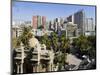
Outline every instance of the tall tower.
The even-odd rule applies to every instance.
[[[77,24],[79,31],[79,36],[80,34],[84,35],[85,33],[85,12],[82,10],[79,11],[74,14],[74,24]]]
[[[95,26],[93,24],[93,18],[86,18],[86,22],[85,31],[95,31]]]
[[[42,16],[42,25],[44,29],[45,31],[46,29],[46,17],[44,16]]]
[[[41,18],[42,17],[38,15],[37,18],[37,27],[40,27],[42,23]]]
[[[33,29],[37,29],[37,25],[38,23],[37,20],[38,22],[37,16],[33,16],[32,21],[32,23]]]
[[[67,21],[70,22],[74,23],[74,15],[69,15],[71,16],[67,17]]]

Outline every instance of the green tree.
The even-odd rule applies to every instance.
[[[21,42],[21,39],[19,38],[12,38],[12,47],[13,49],[19,47]]]
[[[32,31],[32,27],[28,26],[29,27],[22,27],[22,33],[19,37],[19,41],[20,39],[23,44],[26,50],[27,49],[30,51],[26,54],[28,55],[24,58],[24,73],[32,73],[32,65],[31,61],[32,57],[32,52],[34,49],[35,48],[30,48],[29,45],[29,39],[32,38],[33,35],[31,29]]]
[[[54,59],[54,63],[56,66],[58,62],[59,64],[59,71],[61,68],[61,66],[64,66],[66,58],[66,54],[67,56],[66,52],[68,52],[70,48],[70,40],[67,38],[66,37],[64,33],[59,37],[57,33],[53,32],[52,34],[51,32],[51,36],[45,35],[41,37],[41,42],[42,44],[46,44],[47,48],[51,49],[51,46],[53,48],[55,55]],[[56,54],[57,53],[59,54]]]
[[[33,28],[29,27],[22,27],[22,33],[19,37],[19,41],[20,39],[21,41],[24,45],[26,47],[28,47],[29,44],[28,43],[30,38],[32,38],[33,34],[31,33],[31,29]]]
[[[96,51],[95,52],[96,48],[96,37],[94,36],[85,36],[81,35],[81,36],[75,39],[73,39],[73,46],[78,49],[81,54],[89,55],[91,57],[95,57]]]
[[[55,54],[54,62],[57,66],[57,62],[59,65],[58,66],[58,70],[62,70],[61,69],[63,66],[65,69],[65,64],[67,53],[68,51],[69,53],[70,45],[70,40],[67,38],[66,37],[64,33],[57,39],[59,39],[58,44],[59,42],[58,46],[58,50],[59,48],[58,54]]]
[[[58,38],[56,33],[54,32],[50,34],[52,35],[50,36],[49,37],[46,33],[45,35],[41,37],[40,41],[41,43],[46,45],[47,47],[47,49],[51,49],[51,46],[53,48],[54,52],[56,52],[58,48]]]
[[[59,47],[58,44],[58,40],[59,40],[57,35],[54,31],[51,35],[51,39],[50,37],[51,41],[51,44],[54,51],[55,52],[57,52],[59,48],[57,47]]]
[[[12,48],[16,48],[17,43],[17,39],[16,38],[12,38]]]
[[[87,37],[90,47],[89,51],[88,49],[88,54],[91,58],[95,58],[96,56],[96,36],[88,36],[88,39]]]
[[[28,48],[29,46],[28,41],[29,43],[29,40],[33,35],[31,32],[32,27],[28,26],[30,27],[22,27],[22,31],[21,35],[17,38],[12,39],[13,48],[14,46],[15,48],[19,47],[22,42],[24,46],[24,48]],[[29,52],[24,60],[24,73],[28,73],[33,72],[30,70],[33,70],[29,68],[31,68],[31,63],[30,59],[32,58],[32,51],[35,50],[31,48],[30,47]],[[15,49],[13,52],[13,57],[17,56],[16,55]],[[14,63],[12,64],[15,64],[14,59],[13,61]],[[25,70],[26,68],[26,72]]]
[[[47,49],[51,49],[51,41],[48,35],[46,33],[45,35],[41,37],[41,42],[40,40],[41,43],[46,45]]]
[[[65,53],[69,53],[70,47],[70,41],[68,37],[67,39],[64,33],[63,33],[60,38],[60,44],[61,42],[60,48],[61,53],[62,52],[61,58],[62,56],[62,62],[60,63],[60,67],[61,65],[65,67],[65,63],[67,54]]]
[[[44,28],[44,27],[42,25],[37,28],[41,30]]]

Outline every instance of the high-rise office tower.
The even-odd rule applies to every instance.
[[[60,18],[60,24],[62,27],[64,22],[63,18]]]
[[[42,16],[42,25],[45,30],[46,28],[46,17],[44,16]]]
[[[69,15],[71,16],[67,17],[67,21],[70,22],[74,23],[74,15]]]
[[[33,29],[37,29],[37,19],[38,21],[37,16],[33,16],[32,21],[32,23]]]
[[[37,26],[40,27],[42,25],[41,16],[38,15],[37,18]]]
[[[84,35],[85,31],[85,12],[82,10],[79,11],[74,14],[74,24],[77,24],[77,26],[79,30],[79,36],[80,34]]]
[[[56,32],[57,31],[58,23],[58,18],[57,18],[55,19],[54,20],[54,31]]]
[[[85,31],[95,31],[95,26],[93,24],[93,18],[86,18],[86,22]]]
[[[46,30],[46,17],[45,16],[41,16],[37,15],[39,16],[33,16],[32,21],[33,28],[36,29],[42,26],[44,30],[45,28]]]
[[[49,30],[54,30],[54,25],[53,21],[49,21]]]
[[[39,28],[42,24],[42,17],[38,15],[37,17],[38,19],[38,26]]]
[[[58,18],[57,19],[56,17],[55,22],[58,22]]]
[[[67,21],[70,22],[74,23],[72,24],[77,24],[79,35],[81,34],[84,35],[85,31],[85,14],[84,10],[81,10],[77,12],[72,15],[71,14],[68,18],[67,16]]]
[[[86,36],[95,35],[96,34],[94,22],[93,24],[93,18],[86,18],[85,30],[85,34]]]

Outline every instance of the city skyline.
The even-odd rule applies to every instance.
[[[11,26],[12,32],[12,58],[12,68],[13,66],[12,73],[15,74],[22,74],[48,72],[68,71],[85,70],[89,70],[96,69],[96,22],[95,24],[96,18],[96,6],[80,5],[64,4],[36,2],[14,1],[13,0],[12,7],[12,28]]]
[[[93,18],[95,22],[95,6],[78,5],[66,4],[61,4],[47,3],[32,2],[25,2],[21,1],[23,2],[19,1],[21,2],[13,1],[12,8],[12,20],[15,21],[32,21],[32,16],[36,15],[45,16],[47,17],[47,21],[52,20],[56,19],[54,18],[58,18],[60,17],[64,18],[68,17],[68,16],[73,14],[78,11],[83,9],[85,12],[86,17]]]

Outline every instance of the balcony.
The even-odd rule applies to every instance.
[[[21,59],[21,53],[17,53],[15,59]]]
[[[23,50],[21,48],[17,48],[16,51],[17,52],[21,52]]]
[[[14,57],[14,59],[19,60],[23,59],[20,57]]]
[[[43,60],[50,60],[50,57],[47,55],[41,55],[40,59]]]
[[[34,61],[38,61],[38,55],[33,55],[31,60]]]
[[[28,48],[24,48],[24,52],[26,52],[26,53],[30,51]]]
[[[38,54],[38,51],[33,50],[35,51],[31,52],[34,54]]]
[[[37,63],[38,59],[31,59],[31,61],[36,61]]]
[[[17,53],[16,56],[17,57],[21,57],[21,53]]]

